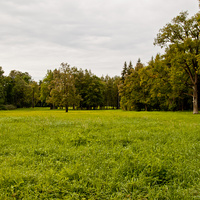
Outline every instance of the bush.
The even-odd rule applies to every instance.
[[[5,105],[0,104],[0,110],[5,110]]]
[[[15,110],[16,108],[16,106],[15,106],[11,104],[12,105],[6,105],[4,106],[5,110]]]

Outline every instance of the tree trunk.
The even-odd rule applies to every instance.
[[[147,109],[147,105],[145,103],[145,111],[149,110]]]
[[[198,92],[197,83],[195,83],[193,87],[193,114],[198,114]]]
[[[66,105],[65,110],[67,113],[68,111],[68,105]]]
[[[120,109],[120,102],[119,93],[117,93],[117,109]]]
[[[32,108],[34,108],[34,90],[33,88],[32,95]]]
[[[128,108],[127,107],[126,105],[124,108],[126,112]]]

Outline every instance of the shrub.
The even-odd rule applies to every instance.
[[[15,106],[11,104],[12,105],[6,105],[4,106],[5,110],[15,110],[16,108],[16,106]]]
[[[0,104],[0,110],[5,110],[5,105]]]

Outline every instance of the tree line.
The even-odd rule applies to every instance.
[[[198,107],[199,95],[198,91],[199,85],[199,69],[200,57],[199,52],[200,42],[199,38],[200,30],[199,26],[200,20],[199,13],[189,18],[187,12],[181,12],[177,17],[173,18],[172,22],[167,24],[160,30],[155,39],[154,44],[165,48],[165,53],[162,55],[158,54],[150,60],[146,66],[139,59],[134,67],[131,61],[129,63],[125,62],[122,68],[121,76],[109,77],[111,76],[98,77],[89,70],[83,70],[72,67],[67,63],[61,63],[60,68],[53,70],[48,70],[46,75],[43,80],[38,83],[33,80],[27,72],[23,73],[18,71],[12,70],[8,76],[4,76],[3,68],[0,66],[0,108],[2,109],[9,105],[13,105],[17,107],[49,106],[51,109],[64,108],[67,112],[69,107],[73,107],[73,109],[97,109],[114,108],[119,109],[120,107],[124,110],[168,110],[172,111],[181,110],[193,110],[194,114],[198,113]]]
[[[39,81],[39,83],[35,82],[27,72],[24,73],[16,70],[12,70],[8,76],[3,76],[4,72],[1,66],[0,69],[0,108],[5,110],[9,104],[10,108],[12,105],[18,108],[27,107],[44,106],[48,106],[52,109],[61,109],[65,108],[67,113],[69,107],[73,107],[73,109],[95,109],[99,108],[103,109],[114,108],[119,109],[119,100],[118,85],[121,77],[112,77],[106,76],[100,78],[95,75],[89,70],[85,70],[79,69],[79,70],[75,67],[70,67],[70,65],[66,63],[61,63],[61,67],[57,69],[52,70],[48,70],[46,75],[42,81]]]

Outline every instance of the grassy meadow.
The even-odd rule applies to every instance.
[[[200,115],[193,115],[192,112],[126,112],[118,110],[75,111],[71,110],[67,113],[62,110],[50,110],[47,108],[37,108],[33,109],[21,109],[10,111],[0,111],[0,199],[88,199],[92,200],[133,199],[200,199]]]

